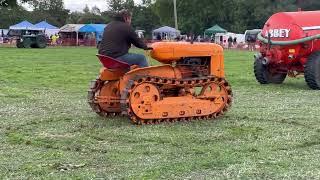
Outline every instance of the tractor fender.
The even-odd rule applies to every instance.
[[[138,76],[144,77],[145,76],[152,76],[166,78],[170,79],[171,78],[176,78],[180,79],[182,77],[179,69],[171,66],[172,65],[162,65],[158,66],[154,66],[142,68],[137,68],[132,70],[127,73],[121,78],[120,79],[120,89],[121,91],[124,90],[124,89],[129,81],[129,80],[133,79]]]

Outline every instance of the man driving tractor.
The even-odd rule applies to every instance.
[[[114,17],[113,16],[113,21],[108,24],[104,30],[103,37],[101,43],[99,47],[99,54],[106,55],[126,63],[130,65],[137,65],[140,67],[147,67],[148,63],[145,56],[140,54],[129,53],[129,50],[132,44],[137,47],[145,50],[149,49],[145,43],[140,39],[131,26],[131,22],[132,14],[127,10],[121,10],[120,12],[116,13]]]

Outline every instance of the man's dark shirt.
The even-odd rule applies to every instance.
[[[128,53],[128,51],[132,44],[137,47],[143,49],[147,49],[147,45],[140,39],[130,25],[124,22],[118,21],[114,21],[110,23],[109,23],[104,30],[103,38],[99,47],[99,54],[105,55],[108,56],[115,58],[119,57]]]

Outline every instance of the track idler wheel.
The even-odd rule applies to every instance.
[[[224,114],[224,113],[229,107],[231,103],[232,99],[232,97],[228,91],[231,91],[227,88],[231,88],[228,86],[226,86],[222,83],[224,82],[219,83],[215,82],[210,82],[210,83],[204,86],[201,91],[200,96],[207,98],[213,101],[215,105],[214,108],[215,108],[213,111],[218,113],[214,115],[219,116]]]
[[[120,108],[120,97],[119,92],[117,88],[117,85],[118,81],[103,81],[99,79],[94,80],[96,81],[92,81],[92,83],[88,92],[88,102],[94,112],[103,117],[119,115],[121,111]],[[118,101],[112,100],[108,100],[112,98],[114,99],[118,98],[119,100]]]

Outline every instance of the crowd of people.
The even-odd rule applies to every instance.
[[[232,46],[236,47],[237,43],[237,37],[231,38],[233,37],[229,36],[228,41],[228,47],[229,49],[233,47]]]

